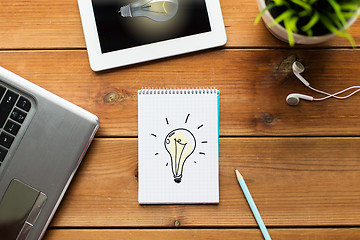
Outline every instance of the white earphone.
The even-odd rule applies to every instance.
[[[300,99],[309,100],[307,101],[312,101],[315,99],[311,96],[305,95],[304,94],[292,93],[287,96],[286,101],[289,105],[297,105],[300,101]]]
[[[328,93],[314,88],[310,86],[309,82],[303,78],[300,74],[301,73],[305,70],[304,66],[299,62],[295,61],[292,66],[293,72],[296,77],[306,86],[312,90],[322,94],[326,95],[326,97],[320,98],[314,98],[314,97],[302,94],[295,93],[289,94],[286,98],[286,102],[290,105],[296,105],[300,102],[300,98],[301,99],[309,101],[320,101],[333,97],[337,99],[345,99],[360,91],[360,86],[355,86],[349,87],[343,90],[333,94]],[[347,91],[348,91],[352,89],[356,89],[356,90],[349,94],[345,96],[338,96],[338,95]]]

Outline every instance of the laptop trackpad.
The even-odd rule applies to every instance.
[[[9,185],[7,190],[0,203],[0,233],[1,239],[7,240],[22,239],[26,239],[26,238],[37,218],[47,198],[45,194],[23,183],[18,180],[14,179]]]

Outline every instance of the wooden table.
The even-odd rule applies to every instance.
[[[360,50],[351,48],[347,40],[338,37],[319,46],[291,48],[273,37],[261,23],[254,27],[253,22],[258,12],[255,0],[221,0],[221,4],[229,42],[223,47],[98,73],[93,72],[89,65],[78,7],[76,0],[49,1],[45,0],[1,0],[0,5],[0,65],[95,114],[100,118],[101,126],[96,137],[60,206],[45,236],[45,240],[62,239],[175,239],[263,239],[261,234],[233,173],[235,165],[241,171],[273,239],[360,239],[360,94],[345,101],[332,99],[322,102],[301,102],[297,107],[290,107],[284,102],[288,93],[296,92],[319,96],[303,86],[292,74],[291,65],[295,59],[301,61],[307,67],[303,75],[316,87],[331,92],[360,83]],[[220,122],[220,205],[182,205],[140,206],[137,200],[137,91],[142,86],[174,87],[213,86],[221,90]],[[350,28],[356,42],[360,47],[360,22]]]

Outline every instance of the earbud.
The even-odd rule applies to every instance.
[[[312,101],[315,99],[311,96],[305,95],[304,94],[293,93],[291,94],[290,94],[286,97],[286,101],[288,104],[293,106],[298,104],[300,101],[300,99],[303,99],[308,101]]]
[[[353,95],[358,92],[360,92],[360,86],[352,86],[340,91],[333,94],[328,93],[317,89],[312,87],[300,74],[300,73],[304,72],[305,68],[304,67],[300,62],[296,61],[295,61],[292,66],[293,72],[296,77],[306,86],[312,90],[325,95],[327,96],[320,98],[314,98],[311,96],[295,93],[289,94],[286,98],[286,102],[290,105],[296,105],[300,102],[300,98],[308,101],[321,101],[332,97],[338,99],[345,99]],[[349,94],[345,96],[338,96],[338,95],[346,92],[352,89],[356,89],[354,91]]]
[[[304,72],[305,68],[304,67],[300,62],[296,61],[295,61],[292,66],[293,72],[298,79],[306,86],[309,86],[310,85],[309,82],[306,81],[300,74],[300,73]]]

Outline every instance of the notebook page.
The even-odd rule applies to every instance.
[[[151,94],[142,94],[139,90],[138,101],[138,154],[139,186],[138,200],[140,204],[181,203],[219,203],[219,198],[218,125],[218,92],[214,89],[212,94],[198,94],[183,90],[175,94],[168,90],[162,93],[158,90]]]

